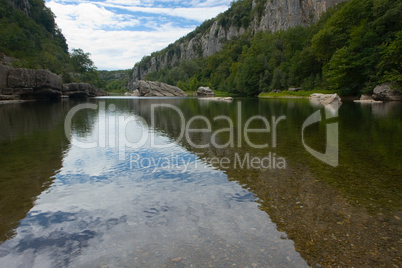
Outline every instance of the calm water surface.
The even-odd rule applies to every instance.
[[[326,124],[338,123],[339,133],[339,166],[333,167],[313,157],[305,148],[302,141],[303,122],[318,109],[305,100],[277,100],[237,99],[231,103],[189,99],[106,98],[79,102],[73,101],[8,104],[0,105],[0,267],[309,267],[363,267],[397,267],[402,265],[402,202],[402,103],[391,103],[368,105],[345,102],[339,110],[339,116],[326,120],[322,110],[323,120],[304,129],[304,141],[309,147],[324,153],[326,146]],[[244,132],[245,123],[254,116],[266,117],[271,132]],[[65,121],[72,108],[85,103],[94,107],[80,110],[71,119],[71,134],[65,135]],[[260,118],[250,121],[249,129],[261,129],[267,126]],[[183,122],[193,129],[211,129],[206,132],[195,131],[183,134]],[[275,129],[272,123],[282,116]],[[213,139],[218,146],[210,145]],[[266,148],[255,148],[266,144]]]

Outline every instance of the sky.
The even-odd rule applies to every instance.
[[[115,70],[130,69],[145,56],[162,49],[193,30],[204,21],[211,18],[228,9],[232,0],[106,0],[97,0],[93,1],[79,0],[46,0],[46,6],[50,8],[56,16],[56,22],[66,39],[70,50],[80,48],[91,54],[91,58],[99,70]]]

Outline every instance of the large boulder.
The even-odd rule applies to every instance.
[[[10,69],[8,76],[8,86],[11,88],[31,88],[35,90],[40,89],[50,89],[61,92],[62,90],[62,80],[61,76],[55,74],[47,70],[42,70],[22,69],[18,68],[16,69],[12,68],[14,69]]]
[[[373,94],[372,96],[374,100],[381,101],[402,101],[402,91],[397,89],[397,85],[394,83],[384,83],[380,85],[379,85],[374,89]]]
[[[177,87],[166,84],[165,83],[150,81],[138,80],[140,81],[135,82],[133,86],[134,92],[138,89],[138,94],[139,96],[150,97],[183,97],[188,95],[184,92],[184,91]]]
[[[200,97],[213,97],[215,96],[215,92],[211,89],[208,87],[199,87],[197,91],[194,95]]]
[[[339,107],[342,103],[341,99],[336,93],[334,94],[327,94],[315,93],[311,95],[310,95],[309,99],[311,104],[315,105],[319,105],[324,106],[330,105]]]
[[[338,113],[337,112],[339,108],[342,104],[341,98],[335,93],[336,94],[327,94],[315,93],[310,96],[309,100],[311,105],[320,107],[324,106],[326,110],[334,115]]]
[[[63,95],[68,96],[72,98],[83,98],[88,97],[105,96],[108,94],[107,93],[100,89],[98,89],[91,84],[85,83],[70,83],[68,84],[64,84],[63,87]]]

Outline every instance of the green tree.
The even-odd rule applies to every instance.
[[[97,68],[94,66],[94,62],[90,59],[90,53],[85,53],[82,49],[78,48],[80,49],[73,49],[71,55],[71,63],[74,71],[78,72],[79,73],[84,73]]]
[[[378,67],[379,71],[377,75],[381,77],[380,82],[386,82],[390,81],[392,82],[396,81],[397,82],[402,83],[402,31],[399,31],[396,35],[396,40],[388,44],[384,43],[381,47],[381,60],[377,67]]]

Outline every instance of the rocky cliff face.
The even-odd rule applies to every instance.
[[[8,1],[13,7],[18,9],[25,13],[27,15],[29,15],[30,11],[32,7],[28,0],[8,0]]]
[[[327,9],[347,0],[261,0],[252,0],[249,14],[255,14],[246,26],[242,23],[224,23],[225,20],[236,20],[230,12],[226,12],[221,16],[210,21],[211,25],[201,32],[196,33],[196,31],[181,39],[160,52],[156,53],[136,64],[133,71],[133,81],[142,80],[147,74],[158,71],[167,66],[171,67],[183,60],[193,59],[200,56],[205,57],[209,56],[220,50],[225,43],[248,32],[254,34],[260,31],[269,31],[274,32],[286,29],[300,25],[306,26],[313,22],[317,21],[319,18]]]
[[[92,85],[84,83],[75,83],[62,85],[62,77],[47,70],[38,70],[15,68],[5,65],[0,64],[0,100],[17,100],[40,99],[58,99],[63,95],[70,97],[89,97],[104,96],[108,94],[100,89],[96,88]]]
[[[60,98],[62,91],[62,77],[46,70],[37,70],[14,68],[0,64],[0,100],[29,99],[49,99]]]

